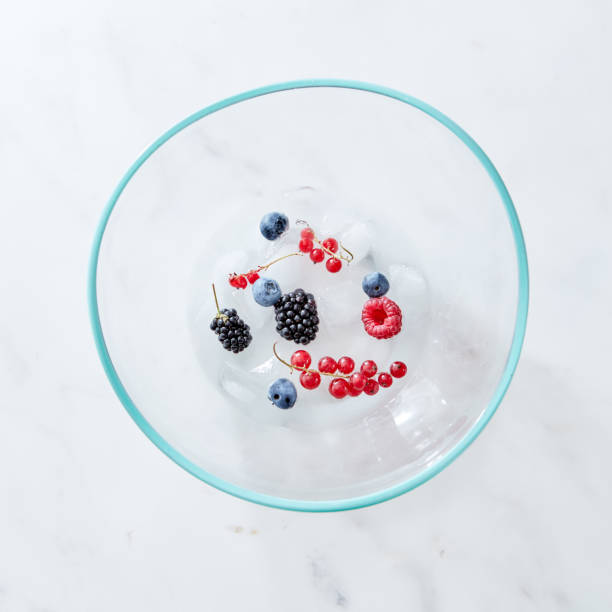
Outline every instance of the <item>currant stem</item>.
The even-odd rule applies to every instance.
[[[296,253],[291,253],[278,258],[264,265],[260,265],[255,269],[250,270],[244,274],[238,275],[235,272],[232,276],[231,274],[230,277],[235,276],[244,276],[252,272],[258,272],[268,270],[270,266],[287,258],[295,256],[302,256],[305,254],[301,252],[294,252]]]
[[[276,259],[268,263],[263,266],[259,266],[258,270],[260,271],[263,270],[267,270],[270,266],[287,258],[294,256],[301,256],[305,255],[301,252],[295,252],[283,256]]]
[[[303,372],[309,372],[332,377],[336,378],[340,378],[349,379],[350,377],[349,375],[345,375],[333,373],[321,372],[317,370],[300,367],[287,362],[278,355],[276,348],[277,343],[275,342],[273,345],[273,352],[275,356],[279,361],[291,369],[291,373],[296,370]]]
[[[340,257],[348,263],[353,262],[351,261],[355,258],[351,251],[349,251],[340,241],[340,248],[344,251],[349,254],[350,258],[350,259],[347,258],[341,255]]]
[[[213,282],[212,287],[217,313],[216,318],[220,318],[224,319],[224,320],[228,318],[227,315],[221,314],[220,309],[217,297],[215,285]]]

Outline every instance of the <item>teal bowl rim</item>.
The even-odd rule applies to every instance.
[[[505,184],[493,164],[478,144],[460,127],[448,117],[430,105],[414,97],[393,89],[365,82],[334,79],[307,79],[274,84],[247,91],[227,98],[194,113],[173,126],[150,145],[130,167],[113,192],[103,212],[96,230],[90,257],[87,289],[89,312],[96,348],[106,374],[116,394],[129,414],[144,433],[162,452],[184,469],[211,486],[242,499],[267,506],[296,511],[323,512],[357,509],[389,500],[409,491],[426,482],[455,460],[477,437],[496,411],[510,383],[518,362],[525,335],[529,296],[528,264],[524,240],[518,216]],[[149,423],[133,402],[115,370],[105,342],[100,320],[97,296],[97,270],[101,243],[111,214],[126,185],[147,159],[168,140],[188,126],[208,115],[235,104],[264,95],[290,90],[318,87],[344,88],[369,92],[392,98],[419,109],[449,129],[467,146],[481,163],[493,182],[501,198],[507,213],[513,234],[516,249],[518,269],[518,304],[513,338],[504,371],[493,396],[485,410],[466,435],[444,456],[421,472],[402,483],[365,496],[334,500],[299,500],[262,494],[233,484],[201,469],[168,443]]]

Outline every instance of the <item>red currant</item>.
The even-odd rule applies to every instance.
[[[233,287],[238,288],[237,280],[237,276],[235,274],[229,276],[229,284]]]
[[[322,243],[325,248],[334,253],[338,252],[338,243],[336,239],[332,238],[327,238]]]
[[[308,371],[302,371],[300,375],[300,382],[302,386],[306,389],[311,390],[316,388],[320,385],[321,379],[320,373]]]
[[[355,372],[357,373],[352,374],[350,378],[350,386],[359,391],[363,390],[366,384],[368,379],[360,372]]]
[[[407,368],[406,364],[400,361],[396,361],[391,364],[390,368],[390,372],[393,377],[399,378],[404,377],[407,372]]]
[[[246,277],[249,283],[252,284],[258,279],[259,279],[259,275],[256,271],[252,270],[246,274]]]
[[[336,378],[331,381],[329,386],[329,390],[332,396],[338,399],[344,398],[349,392],[349,384],[344,379],[340,378]]]
[[[302,238],[299,243],[299,250],[304,253],[309,253],[313,248],[313,243],[312,239],[308,238]]]
[[[320,372],[332,374],[337,370],[338,366],[335,360],[332,357],[326,356],[320,359],[318,363],[318,369]]]
[[[361,394],[363,390],[364,389],[357,389],[350,381],[349,383],[349,387],[348,394],[353,397],[355,397]]]
[[[339,359],[337,363],[339,371],[344,374],[349,374],[353,371],[355,367],[355,363],[353,359],[346,356],[344,356]]]
[[[310,252],[310,258],[314,263],[318,263],[322,262],[325,258],[325,252],[321,249],[317,248],[313,248]]]
[[[360,370],[362,374],[369,378],[373,377],[377,372],[377,365],[374,361],[370,360],[365,360],[361,366]]]
[[[243,275],[241,275],[236,277],[236,286],[241,289],[243,289],[247,287],[248,283],[246,277]]]
[[[310,240],[314,239],[315,235],[314,231],[310,228],[306,228],[302,229],[301,234],[301,238],[306,239],[310,239]]]
[[[296,350],[292,355],[290,360],[292,365],[302,368],[308,368],[311,363],[311,356],[307,351],[303,350]]]
[[[390,387],[393,381],[393,379],[390,374],[384,372],[378,375],[378,383],[383,387]]]
[[[326,262],[326,267],[329,272],[334,273],[338,272],[342,267],[342,263],[338,258],[334,257],[330,257]]]
[[[367,380],[364,390],[365,393],[369,395],[374,395],[378,392],[379,388],[379,383],[374,380],[371,378]]]

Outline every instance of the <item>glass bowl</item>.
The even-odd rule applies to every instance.
[[[249,501],[292,510],[326,511],[356,508],[387,500],[422,484],[454,460],[480,433],[500,403],[517,364],[525,330],[528,300],[528,273],[524,242],[514,206],[498,172],[476,142],[452,120],[419,99],[384,87],[352,81],[310,80],[272,85],[231,97],[190,115],[156,140],[132,165],[111,196],[96,232],[91,259],[88,292],[95,342],[107,376],[125,408],[145,434],[176,463],[210,485]],[[328,395],[326,382],[312,392],[300,388],[298,376],[273,357],[272,343],[287,360],[297,346],[276,335],[273,309],[255,305],[250,291],[230,288],[226,277],[296,250],[299,218],[307,220],[320,236],[336,236],[356,257],[336,275],[302,257],[287,258],[267,271],[287,291],[303,286],[318,298],[321,328],[315,341],[306,347],[315,361],[325,354],[375,360],[384,371],[395,358],[406,362],[409,373],[375,395],[337,400]],[[403,310],[403,331],[392,340],[376,340],[366,335],[359,317],[367,296],[360,290],[363,274],[379,269],[392,281],[388,294]],[[233,308],[252,326],[252,346],[236,356],[224,350],[208,327],[216,311],[211,287],[215,282],[222,307]],[[278,377],[294,378],[299,400],[291,410],[278,410],[266,397],[267,386]],[[267,242],[259,233],[259,218],[276,209],[289,215],[292,229],[277,242]]]

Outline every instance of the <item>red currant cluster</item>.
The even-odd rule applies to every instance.
[[[278,258],[264,265],[260,265],[256,268],[242,274],[233,273],[229,275],[229,283],[233,288],[244,289],[250,284],[254,284],[260,277],[259,272],[265,271],[274,264],[287,258],[300,255],[301,257],[302,252],[297,252],[295,253],[291,253]]]
[[[239,275],[235,273],[229,275],[229,283],[232,287],[240,289],[245,289],[249,283],[252,284],[259,278],[258,272],[261,271],[262,267],[259,267],[255,270],[251,270],[244,274]]]
[[[329,255],[325,265],[328,271],[332,273],[338,273],[342,267],[342,259],[349,263],[353,258],[352,254],[340,244],[342,250],[346,252],[350,257],[338,253],[339,245],[338,241],[334,238],[328,238],[321,242],[317,239],[314,231],[310,227],[306,227],[301,232],[301,238],[299,244],[299,250],[303,253],[308,253],[312,262],[316,264],[322,262]],[[320,245],[315,248],[315,244]]]
[[[295,256],[302,256],[306,254],[310,254],[310,259],[315,263],[319,263],[325,260],[326,254],[330,256],[326,262],[326,267],[329,272],[334,273],[338,272],[342,267],[342,260],[349,263],[353,260],[353,256],[351,252],[342,245],[334,238],[328,238],[322,242],[317,239],[314,232],[310,227],[306,227],[301,232],[301,238],[299,244],[299,251],[282,256],[264,265],[259,266],[241,274],[233,273],[229,275],[228,281],[231,286],[238,289],[245,289],[249,283],[252,284],[259,278],[259,273],[266,270],[274,264],[287,258]],[[307,224],[305,221],[298,220],[298,223]],[[320,246],[315,248],[315,243]],[[338,252],[340,247],[341,253]]]
[[[380,387],[390,387],[394,378],[402,378],[407,372],[407,367],[403,362],[397,361],[393,362],[390,367],[390,374],[382,371],[375,380],[378,369],[377,364],[371,360],[364,361],[359,370],[355,372],[355,361],[350,357],[344,356],[336,360],[329,356],[322,357],[319,361],[317,369],[308,369],[312,362],[311,354],[304,350],[299,350],[293,353],[289,364],[278,355],[275,346],[273,350],[276,357],[291,369],[300,370],[300,384],[306,389],[311,390],[319,387],[322,375],[333,377],[328,387],[330,394],[337,399],[342,399],[348,395],[355,397],[363,392],[369,395],[374,395],[378,392]]]

